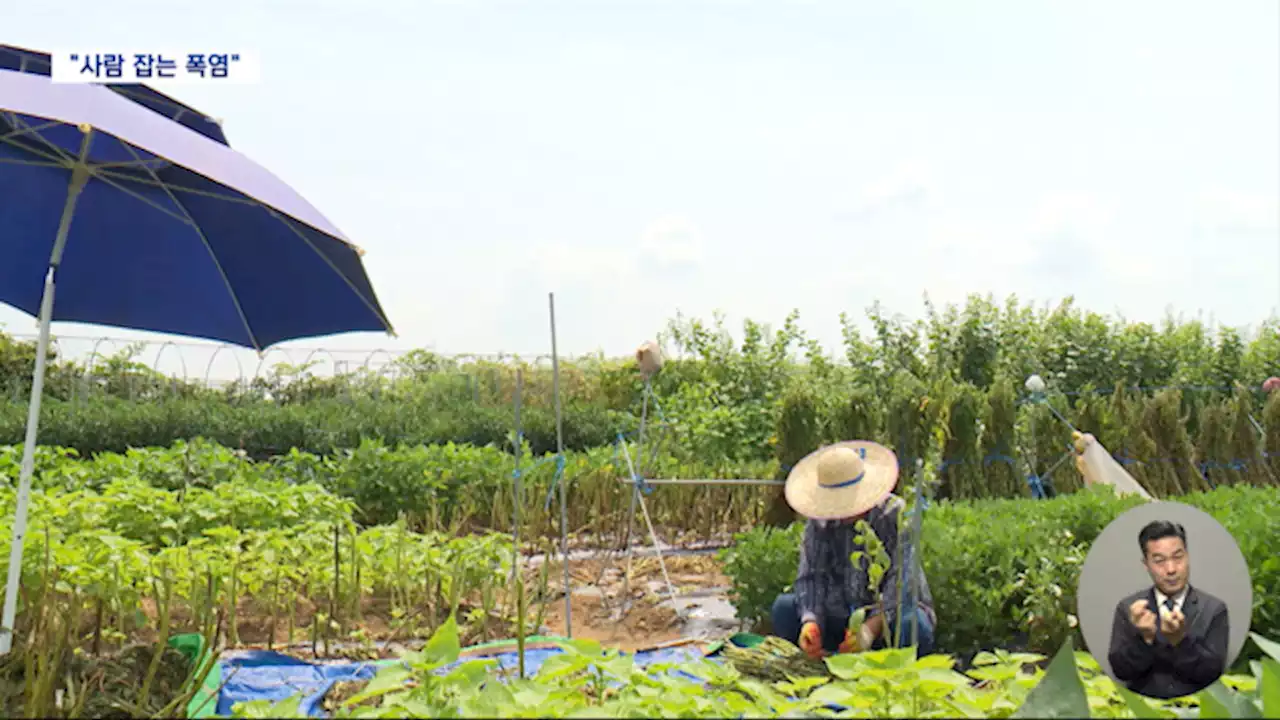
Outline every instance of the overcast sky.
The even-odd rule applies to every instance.
[[[1275,0],[1074,2],[741,2],[224,0],[215,4],[135,0],[10,3],[3,11],[4,42],[42,49],[120,45],[252,52],[261,56],[261,84],[249,86],[185,86],[172,94],[224,121],[229,142],[292,184],[367,252],[366,266],[400,338],[363,334],[294,343],[305,347],[398,349],[427,346],[446,352],[548,352],[547,292],[556,292],[560,352],[628,353],[678,311],[707,318],[713,310],[775,323],[798,307],[805,327],[834,350],[841,310],[860,316],[873,299],[909,316],[920,316],[924,292],[943,303],[978,291],[1052,302],[1072,293],[1085,308],[1157,321],[1167,308],[1235,325],[1256,324],[1280,307],[1280,3]],[[33,333],[34,321],[1,307],[0,320],[10,332]],[[120,331],[61,325],[63,336],[128,336]],[[203,373],[209,355],[186,351],[189,374]]]

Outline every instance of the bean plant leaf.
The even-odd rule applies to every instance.
[[[238,703],[232,708],[235,715],[242,718],[302,718],[307,716],[301,710],[300,706],[303,699],[303,695],[295,695],[276,702],[266,700]]]
[[[1271,718],[1280,718],[1280,662],[1270,658],[1264,658],[1261,662],[1258,684],[1258,693],[1262,702],[1263,716]]]
[[[954,658],[950,656],[942,654],[932,654],[917,659],[912,665],[913,668],[921,670],[926,669],[933,669],[952,670],[955,666],[956,662]]]
[[[1280,643],[1263,637],[1256,633],[1250,633],[1250,637],[1254,642],[1264,653],[1277,662],[1280,662]]]
[[[1116,686],[1116,690],[1125,702],[1126,707],[1140,720],[1154,720],[1162,718],[1172,718],[1177,716],[1170,710],[1155,708],[1143,697],[1121,686]]]
[[[840,654],[823,658],[830,673],[837,678],[847,680],[855,679],[866,665],[865,661],[857,654]]]
[[[451,613],[446,620],[433,634],[422,651],[422,658],[429,663],[439,665],[445,665],[456,661],[461,651],[456,620]]]
[[[1042,679],[1030,692],[1022,705],[1014,713],[1014,718],[1091,718],[1089,700],[1074,661],[1073,640],[1069,637],[1050,663]]]
[[[1200,717],[1207,719],[1241,718],[1248,720],[1263,717],[1260,709],[1244,695],[1235,692],[1230,689],[1219,680],[1198,694],[1200,705]]]
[[[578,640],[571,640],[559,643],[560,647],[569,652],[577,653],[594,657],[600,656],[604,654],[604,649],[600,642],[589,639],[582,639]]]
[[[356,705],[370,699],[403,689],[406,683],[412,676],[411,670],[402,665],[393,665],[381,669],[365,687],[365,688],[345,701],[343,705],[350,706]]]
[[[851,614],[846,628],[851,632],[856,634],[861,628],[865,621],[867,611],[867,607],[860,607]]]

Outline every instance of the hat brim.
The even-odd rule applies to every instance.
[[[820,448],[806,456],[794,466],[787,478],[784,491],[787,502],[797,513],[809,518],[823,520],[841,519],[862,515],[883,501],[895,489],[899,474],[898,460],[892,450],[875,442],[855,440],[842,442]],[[818,461],[823,453],[842,446],[858,451],[863,458],[865,472],[861,480],[853,485],[834,489],[823,487],[818,480]]]

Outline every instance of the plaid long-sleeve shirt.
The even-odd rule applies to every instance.
[[[848,617],[853,609],[870,606],[873,602],[868,571],[871,559],[865,556],[856,568],[850,559],[855,549],[865,549],[855,546],[855,522],[809,520],[804,530],[797,578],[794,586],[798,607],[803,621],[816,621],[826,617]],[[891,494],[879,505],[870,510],[864,518],[878,537],[890,559],[891,566],[881,580],[880,596],[886,615],[897,618],[897,606],[900,600],[898,588],[900,567],[908,569],[903,576],[907,596],[917,587],[919,594],[915,602],[925,609],[930,618],[934,618],[932,597],[922,569],[917,571],[916,583],[912,581],[913,551],[909,535],[899,534],[899,515],[906,505],[902,498]],[[902,545],[900,558],[898,548],[900,537]]]

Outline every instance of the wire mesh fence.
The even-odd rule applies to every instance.
[[[550,354],[480,353],[435,353],[430,351],[376,348],[284,347],[271,348],[261,354],[236,346],[188,341],[142,341],[110,336],[54,336],[50,343],[53,382],[48,382],[46,392],[76,402],[102,393],[133,401],[153,400],[160,394],[178,395],[193,388],[228,391],[257,387],[267,392],[293,380],[325,380],[345,394],[364,392],[377,394],[383,385],[417,372],[428,372],[443,380],[454,379],[477,403],[487,383],[490,393],[500,391],[498,377],[487,369],[493,366],[522,366],[550,370]],[[0,402],[25,404],[29,401],[31,365],[20,352],[11,352],[7,362],[0,362]],[[35,335],[8,334],[15,347],[34,346]]]

